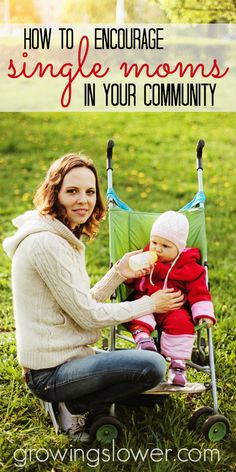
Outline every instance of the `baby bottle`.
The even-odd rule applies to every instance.
[[[156,252],[152,251],[145,251],[145,252],[131,256],[129,260],[129,265],[131,269],[135,271],[140,270],[147,267],[151,264],[155,264],[155,263],[157,260],[157,256]]]

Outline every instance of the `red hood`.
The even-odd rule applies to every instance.
[[[182,267],[182,266],[193,262],[200,263],[201,261],[201,257],[200,252],[198,248],[186,248],[181,254],[177,260],[174,266],[179,268]],[[149,248],[150,244],[148,244],[144,249],[144,251],[149,251]],[[172,264],[170,263],[166,263],[170,266]]]
[[[198,248],[186,248],[181,254],[171,269],[168,276],[168,280],[173,279],[177,281],[184,281],[186,282],[192,280],[196,275],[196,271],[201,272],[202,268],[200,264],[201,256]],[[152,276],[151,277],[154,284],[158,280],[164,280],[173,262],[164,263],[164,262],[157,261],[154,268]],[[149,244],[145,247],[145,251],[149,250]]]
[[[195,262],[198,263],[202,262],[201,261],[201,257],[200,252],[198,248],[186,248],[181,254],[179,258],[176,263],[177,268],[178,267],[180,267],[183,265],[184,265]]]

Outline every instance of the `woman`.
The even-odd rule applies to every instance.
[[[105,212],[100,193],[97,174],[93,162],[85,157],[75,154],[68,154],[54,162],[50,168],[44,181],[38,190],[35,199],[36,210],[27,212],[13,221],[18,229],[15,234],[4,241],[4,249],[12,259],[12,280],[18,361],[23,367],[27,384],[33,393],[44,400],[51,402],[64,402],[72,413],[82,412],[121,400],[144,391],[158,384],[163,378],[165,371],[165,361],[159,354],[146,351],[128,350],[112,352],[96,355],[90,345],[98,340],[101,328],[122,323],[152,312],[166,312],[181,307],[183,297],[180,292],[174,293],[170,290],[159,291],[151,296],[145,296],[136,301],[106,305],[105,301],[125,279],[145,275],[147,270],[133,272],[128,265],[130,254],[126,254],[91,290],[85,266],[85,248],[80,238],[84,234],[90,238],[94,237]]]

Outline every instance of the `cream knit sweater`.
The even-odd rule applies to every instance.
[[[95,353],[89,345],[97,341],[100,336],[100,328],[122,323],[154,311],[153,300],[147,296],[135,301],[118,304],[108,304],[104,302],[114,291],[123,280],[114,267],[91,289],[88,275],[85,266],[85,248],[83,243],[75,237],[71,231],[59,221],[48,216],[42,217],[35,211],[30,211],[12,221],[18,229],[14,236],[5,239],[3,246],[8,255],[12,258],[12,285],[18,360],[21,365],[33,369],[42,369],[56,366],[73,358],[81,358]]]

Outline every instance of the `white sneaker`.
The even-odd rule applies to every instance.
[[[73,438],[77,438],[85,442],[89,441],[89,434],[85,431],[86,419],[88,413],[81,415],[72,415],[69,411],[66,406],[64,402],[59,402],[58,405],[59,420],[60,428],[63,432],[66,432],[69,436]]]

